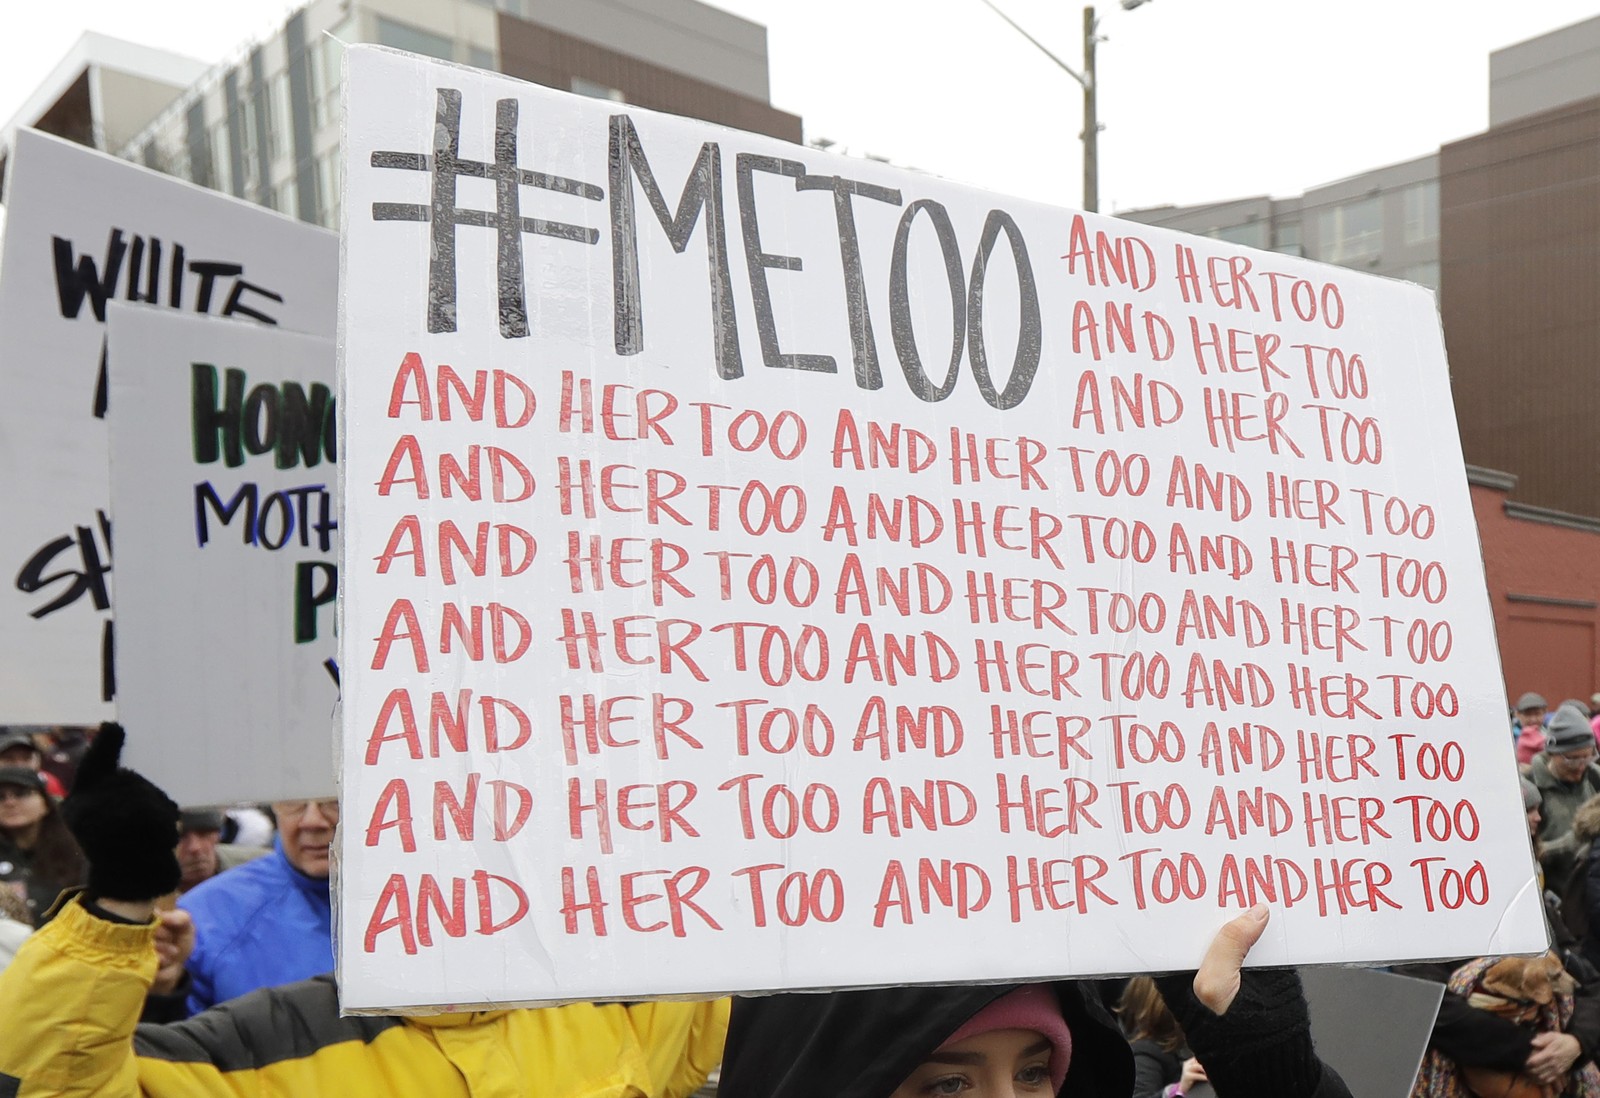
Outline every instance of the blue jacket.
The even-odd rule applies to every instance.
[[[181,898],[178,905],[192,914],[197,942],[186,968],[193,983],[188,1005],[192,1014],[259,988],[306,979],[333,970],[329,881],[304,875],[287,861],[280,843],[275,843],[273,853],[229,870],[199,885]]]

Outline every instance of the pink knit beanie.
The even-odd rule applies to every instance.
[[[943,1050],[969,1037],[999,1030],[1014,1029],[1036,1031],[1050,1041],[1053,1046],[1048,1066],[1054,1092],[1059,1092],[1067,1073],[1072,1051],[1072,1036],[1052,987],[1043,983],[1022,986],[994,1001],[971,1018],[940,1046]]]

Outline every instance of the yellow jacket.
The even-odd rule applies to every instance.
[[[75,901],[28,941],[0,977],[0,1094],[81,1098],[266,1098],[270,1096],[493,1098],[679,1098],[694,1093],[720,1058],[728,1019],[728,1002],[695,1003],[583,1004],[418,1018],[339,1017],[335,987],[330,976],[260,991],[207,1011],[186,1022],[165,1026],[137,1026],[137,1019],[156,968],[152,927],[98,920]]]

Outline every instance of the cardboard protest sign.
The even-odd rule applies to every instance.
[[[1222,920],[1260,900],[1277,910],[1252,963],[1364,961],[1540,948],[1544,930],[1508,739],[1492,627],[1432,296],[1414,286],[975,191],[915,174],[369,48],[349,52],[341,411],[345,421],[341,1002],[355,1009],[1095,974],[1193,966]]]
[[[1386,972],[1358,968],[1329,966],[1303,972],[1303,984],[1319,1058],[1336,1069],[1353,1095],[1409,1095],[1424,1058],[1445,989],[1443,985]]]
[[[0,530],[0,721],[11,723],[89,723],[113,716],[112,578],[104,325],[108,301],[121,300],[332,336],[336,312],[337,238],[329,232],[46,135],[21,130],[9,159],[5,245],[0,260],[0,370],[8,396],[0,405],[0,488],[7,504]]]
[[[335,354],[332,340],[266,328],[112,303],[106,323],[112,407],[110,426],[113,519],[116,527],[118,711],[130,734],[130,761],[185,805],[325,797],[333,791],[333,730],[337,688],[334,633],[338,542],[335,501]]]

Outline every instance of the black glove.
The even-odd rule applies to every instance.
[[[126,733],[118,723],[104,723],[79,766],[72,794],[62,804],[62,815],[88,860],[88,898],[130,901],[151,900],[175,890],[182,876],[174,851],[179,837],[180,808],[158,787],[135,772],[117,766]]]
[[[1190,1049],[1201,1062],[1217,1094],[1246,1094],[1265,1093],[1300,1098],[1316,1093],[1326,1071],[1313,1050],[1308,1011],[1298,973],[1292,969],[1246,969],[1242,971],[1240,991],[1225,1013],[1219,1017],[1197,1000],[1193,992],[1193,972],[1171,974],[1155,978],[1159,990],[1184,1031]],[[1348,1093],[1340,1082],[1319,1093],[1331,1095]]]

